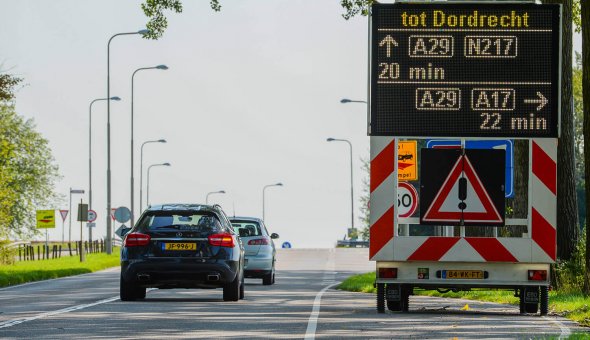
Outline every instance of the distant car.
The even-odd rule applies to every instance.
[[[242,243],[225,214],[219,206],[184,204],[168,204],[149,207],[141,216],[133,228],[127,230],[121,252],[120,299],[126,301],[146,298],[146,288],[156,287],[161,289],[178,288],[223,288],[223,301],[237,301],[244,297],[244,249]]]
[[[271,285],[275,283],[275,272],[276,252],[273,240],[279,238],[279,235],[275,233],[269,234],[263,221],[260,219],[252,217],[232,217],[230,220],[235,230],[240,236],[243,241],[245,252],[246,263],[245,270],[245,276],[249,278],[262,278],[264,285]]]

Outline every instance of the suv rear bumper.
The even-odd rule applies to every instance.
[[[183,259],[173,258],[175,259],[158,258],[158,259],[121,261],[121,276],[125,281],[134,283],[144,287],[169,288],[218,288],[234,280],[239,269],[239,262],[235,261],[217,260]]]

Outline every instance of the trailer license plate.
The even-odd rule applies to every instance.
[[[448,279],[484,279],[484,275],[483,271],[477,270],[444,270],[443,273],[443,278]]]
[[[163,250],[174,250],[172,251],[181,250],[197,250],[196,243],[163,243]]]

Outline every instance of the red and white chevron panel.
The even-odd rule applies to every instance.
[[[393,257],[394,222],[394,218],[396,199],[396,193],[397,171],[395,171],[396,143],[394,138],[390,137],[371,137],[371,142],[370,149],[371,153],[370,174],[370,260],[377,261],[391,261]]]
[[[396,144],[393,138],[379,137],[371,137],[371,223],[370,256],[373,261],[434,261],[467,262],[554,263],[556,257],[557,169],[557,139],[535,139],[530,141],[529,186],[529,216],[528,221],[529,237],[521,238],[459,237],[437,237],[417,236],[411,237],[403,236],[393,238],[396,220],[394,214],[396,173],[394,171]]]
[[[530,193],[529,197],[531,209],[529,216],[532,233],[532,239],[537,247],[533,247],[533,257],[541,259],[546,257],[548,261],[542,262],[554,262],[556,258],[557,193],[557,139],[535,139],[530,144],[531,170]]]

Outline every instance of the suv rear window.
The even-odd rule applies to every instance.
[[[149,231],[170,229],[192,231],[198,231],[202,232],[207,231],[218,231],[222,229],[221,224],[218,218],[214,213],[202,211],[164,211],[162,212],[156,212],[145,214],[138,224],[138,230]]]
[[[260,224],[259,223],[255,221],[233,220],[231,222],[236,234],[240,235],[240,229],[243,229],[248,230],[249,234],[248,237],[253,236],[259,236],[263,235]]]

